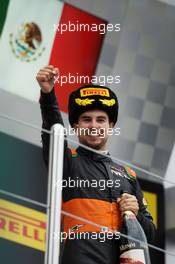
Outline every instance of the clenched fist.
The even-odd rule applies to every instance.
[[[52,88],[53,90],[54,85],[54,81],[56,77],[57,77],[59,72],[58,68],[54,68],[54,66],[51,65],[44,67],[42,69],[41,68],[37,74],[36,79],[38,82],[41,88],[42,92],[47,93],[51,92]]]

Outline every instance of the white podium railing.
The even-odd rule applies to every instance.
[[[49,165],[48,194],[47,199],[47,203],[49,206],[47,210],[47,222],[46,237],[45,264],[59,264],[60,246],[60,240],[61,218],[61,212],[62,190],[62,183],[63,167],[64,145],[64,130],[63,126],[59,124],[55,124],[52,128],[52,133],[50,137],[50,146]]]

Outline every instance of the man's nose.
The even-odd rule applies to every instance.
[[[90,128],[98,128],[99,124],[98,123],[94,118],[93,120],[91,120],[90,124]]]

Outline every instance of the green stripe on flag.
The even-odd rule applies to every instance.
[[[9,0],[0,0],[0,37],[3,29],[3,28],[5,20],[8,7],[9,3]]]

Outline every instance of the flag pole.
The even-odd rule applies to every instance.
[[[51,132],[52,130],[50,141],[49,169],[48,178],[48,187],[47,202],[48,206],[47,211],[47,217],[46,238],[46,244],[44,264],[59,264],[60,247],[61,212],[62,190],[62,184],[63,166],[64,144],[64,128],[61,124],[56,124],[52,126]]]

